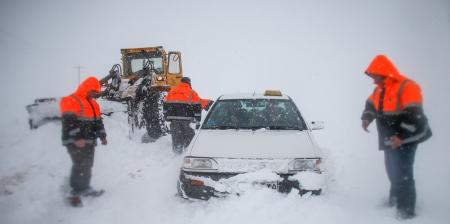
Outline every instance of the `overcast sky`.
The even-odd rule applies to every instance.
[[[0,53],[2,109],[1,125],[7,125],[14,121],[26,119],[25,105],[32,102],[33,98],[66,95],[75,90],[78,80],[76,66],[82,65],[82,78],[91,75],[103,77],[114,63],[120,63],[120,48],[126,48],[163,45],[167,50],[181,50],[185,75],[192,78],[194,88],[205,98],[215,98],[224,93],[262,91],[268,88],[281,90],[295,99],[307,119],[325,120],[327,129],[324,133],[331,142],[343,135],[334,135],[346,124],[359,133],[359,117],[366,98],[372,92],[373,83],[362,73],[375,55],[381,53],[388,55],[403,74],[417,81],[422,85],[426,111],[437,136],[449,135],[450,51],[450,0],[375,0],[371,1],[351,0],[333,0],[272,1],[264,0],[242,1],[231,0],[225,1],[176,1],[172,0],[156,1],[48,1],[0,0]],[[435,139],[437,146],[443,146]]]

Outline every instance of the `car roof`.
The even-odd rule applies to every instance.
[[[281,96],[271,96],[265,95],[262,93],[237,93],[233,94],[227,94],[223,95],[218,99],[221,100],[225,100],[244,99],[273,99],[290,100],[290,97],[284,94],[281,94]]]

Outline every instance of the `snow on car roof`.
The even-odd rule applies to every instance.
[[[280,96],[267,96],[262,93],[237,93],[233,94],[226,94],[221,96],[220,99],[221,100],[241,99],[283,99],[287,100],[291,99],[287,95],[283,94]]]

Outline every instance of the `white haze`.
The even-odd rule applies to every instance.
[[[407,0],[359,1],[355,0],[249,1],[198,1],[153,1],[23,1],[1,0],[0,5],[0,84],[1,104],[0,152],[6,152],[13,145],[20,144],[21,136],[15,134],[35,135],[26,129],[27,117],[25,106],[36,98],[65,95],[73,91],[78,84],[75,66],[82,65],[82,78],[92,75],[102,78],[114,63],[120,63],[120,48],[125,48],[162,45],[168,50],[178,50],[182,52],[184,75],[192,77],[194,87],[202,97],[215,99],[223,93],[262,91],[266,89],[279,89],[292,97],[308,120],[324,120],[326,129],[315,134],[318,142],[336,157],[336,173],[346,173],[340,183],[352,183],[352,187],[366,190],[367,194],[387,192],[387,179],[384,173],[382,153],[377,151],[375,126],[370,126],[371,134],[365,134],[360,127],[360,115],[367,97],[373,89],[372,81],[362,73],[375,55],[382,53],[390,57],[402,73],[421,84],[423,92],[425,109],[434,135],[430,140],[419,146],[415,166],[419,208],[423,209],[440,207],[448,211],[450,194],[450,153],[448,149],[450,102],[450,0]],[[0,160],[4,165],[17,158],[12,154],[5,153]],[[59,144],[60,137],[58,132],[52,139]],[[445,223],[440,212],[436,222]],[[355,165],[338,166],[344,161]],[[62,164],[61,169],[68,169],[68,164]],[[0,170],[0,175],[7,175],[5,170]],[[23,146],[34,146],[32,141]],[[33,151],[32,147],[22,152]]]

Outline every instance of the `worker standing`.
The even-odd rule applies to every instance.
[[[99,196],[105,191],[101,190],[95,190],[90,186],[91,172],[94,161],[94,155],[97,137],[101,139],[102,146],[107,144],[106,134],[101,117],[100,107],[95,100],[99,95],[100,91],[100,82],[94,77],[89,77],[81,83],[76,91],[72,94],[63,98],[60,103],[60,110],[62,114],[62,140],[63,144],[67,149],[72,161],[72,166],[70,178],[71,196],[69,197],[71,205],[77,207],[82,205],[81,196]]]
[[[412,80],[400,74],[392,62],[385,55],[378,55],[373,60],[365,72],[370,77],[374,80],[376,87],[366,102],[365,109],[361,117],[363,129],[367,132],[369,124],[374,120],[376,121],[379,139],[379,149],[384,151],[385,165],[388,177],[391,185],[389,195],[389,205],[397,207],[398,214],[400,218],[413,218],[415,214],[416,193],[413,172],[413,167],[416,151],[418,144],[428,139],[432,134],[422,107],[422,98],[420,86]]]
[[[187,77],[183,77],[179,85],[169,91],[168,95],[166,96],[164,104],[170,108],[169,111],[170,115],[166,117],[170,122],[170,130],[172,137],[172,145],[175,153],[181,153],[190,143],[196,132],[189,125],[195,121],[195,117],[201,116],[201,109],[208,110],[214,101],[202,99],[198,96],[197,92],[192,89],[191,84],[191,80]]]

